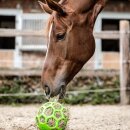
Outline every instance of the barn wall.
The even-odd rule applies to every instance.
[[[41,10],[38,4],[37,0],[11,0],[13,1],[7,0],[0,0],[0,8],[9,8],[7,9],[15,8],[22,9],[24,13],[39,12],[41,12]],[[41,52],[34,52],[28,51],[30,52],[23,52],[22,55],[22,64],[23,68],[40,68],[42,67],[45,54],[44,54]],[[122,12],[130,12],[130,2],[127,0],[108,0],[105,7],[104,11]],[[119,69],[119,53],[102,53],[103,61],[103,68],[106,69]],[[94,69],[94,64],[96,63],[91,63],[94,61],[94,57],[92,57],[88,64],[84,66],[84,69]],[[0,67],[5,67],[9,67],[9,64],[6,65],[8,66],[5,66],[5,63],[3,62],[4,64],[0,64]],[[117,63],[112,63],[110,64],[106,63],[109,61],[117,61]],[[11,61],[10,66],[13,66],[13,59],[12,62]],[[13,55],[12,53],[8,55],[12,57],[13,57]],[[2,55],[4,53],[0,54]],[[1,55],[0,58],[1,59]],[[107,61],[106,60],[107,58]]]
[[[23,52],[22,55],[22,64],[23,68],[42,68],[45,56],[45,54],[41,52]],[[120,57],[119,53],[115,52],[107,53],[108,52],[103,52],[102,55],[103,59],[102,61],[103,65],[102,69],[108,69],[108,70],[110,69],[119,70],[120,66]],[[93,70],[94,68],[95,61],[94,60],[94,56],[87,62],[88,63],[84,65],[83,70]]]
[[[33,68],[42,68],[45,54],[42,52],[23,52],[22,55],[22,64],[23,68],[30,68],[28,69]]]
[[[107,0],[106,5],[104,9],[104,11],[108,11],[117,12],[130,12],[130,1],[128,0]]]
[[[14,58],[14,51],[10,50],[4,50],[0,51],[0,68],[10,68],[14,66],[14,62],[13,64]]]
[[[37,0],[0,0],[0,8],[9,8],[7,9],[16,8],[21,9],[25,12],[34,12],[37,11],[35,12],[39,11],[40,8],[39,7]]]
[[[24,10],[24,12],[40,12],[41,10],[38,4],[37,0],[0,0],[0,8],[9,8],[7,9],[12,8],[20,8]],[[123,11],[127,12],[130,12],[130,4],[129,0],[107,0],[106,6],[104,10],[107,11],[122,12],[120,11],[125,12]]]

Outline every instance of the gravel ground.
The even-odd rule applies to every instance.
[[[130,130],[130,106],[92,106],[85,105],[81,106],[69,106],[70,114],[70,120],[68,123],[67,129],[65,130]],[[35,105],[19,106],[2,106],[4,105],[0,106],[0,130],[37,130],[36,126],[35,125],[34,118],[38,108],[39,108],[39,105]]]

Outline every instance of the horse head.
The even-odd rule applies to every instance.
[[[49,22],[48,35],[48,47],[43,67],[42,78],[43,87],[47,96],[51,97],[55,96],[59,94],[61,99],[64,96],[67,84],[72,80],[74,76],[78,73],[86,62],[93,56],[95,49],[95,41],[93,35],[93,30],[94,24],[98,15],[103,8],[104,6],[104,0],[62,0],[58,3],[52,0],[44,0],[47,2],[45,3],[39,2],[41,6],[45,11],[51,15],[50,18]]]

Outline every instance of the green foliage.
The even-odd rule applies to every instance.
[[[44,96],[25,96],[27,97],[23,96],[17,96],[13,97],[15,96],[12,96],[8,97],[0,97],[0,104],[22,104],[37,103],[42,103],[47,101]]]
[[[13,94],[28,93],[32,93],[42,91],[40,88],[39,90],[40,86],[40,78],[36,77],[14,77],[8,76],[10,77],[0,77],[1,84],[0,85],[0,94]],[[21,96],[17,95],[19,96],[8,96],[10,97],[5,96],[1,96],[0,99],[0,104],[12,104],[17,103],[15,104],[24,103],[24,104],[31,103],[41,103],[46,101],[45,97],[41,95],[37,96]]]
[[[119,103],[120,99],[120,96],[119,91],[116,91],[112,92],[90,92],[90,93],[88,92],[84,94],[80,94],[74,95],[76,94],[71,94],[67,95],[67,98],[66,96],[65,101],[66,103],[74,105],[75,104],[90,104],[94,105],[101,104],[112,104]]]
[[[68,91],[85,91],[87,92],[85,93],[80,93],[76,92],[74,93],[70,93],[66,95],[65,102],[69,104],[84,104],[84,103],[96,105],[97,104],[112,104],[119,103],[120,99],[120,95],[119,91],[112,91],[108,92],[108,91],[97,92],[91,91],[93,92],[86,91],[88,90],[97,90],[102,89],[100,90],[107,89],[115,89],[119,88],[119,78],[118,76],[114,76],[112,77],[103,77],[95,78],[83,77],[79,77],[72,82],[68,87]],[[40,78],[38,77],[7,77],[2,79],[0,79],[2,82],[0,85],[0,93],[2,94],[13,93],[11,94],[30,93],[41,93],[42,89],[39,83],[40,82]],[[5,97],[7,96],[0,97],[0,104],[5,104],[24,103],[24,104],[31,103],[39,103],[46,102],[46,101],[45,97],[41,95],[37,96],[21,96],[17,95],[19,96],[15,96]]]

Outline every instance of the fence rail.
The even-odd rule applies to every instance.
[[[45,36],[45,34],[44,30],[37,31],[29,30],[24,30],[10,29],[0,29],[0,37],[9,37],[22,36],[26,37],[30,36],[41,37]]]
[[[67,91],[66,94],[79,94],[92,93],[96,93],[94,92],[98,93],[109,92],[117,91],[120,91],[120,89],[118,88],[113,89],[115,88],[111,89],[103,89],[91,90],[87,90],[73,91]],[[43,93],[3,93],[5,94],[0,94],[0,97],[16,97],[23,96],[25,97],[28,96],[26,97],[31,96],[47,96]],[[121,90],[124,91],[126,90]]]
[[[46,34],[44,30],[37,31],[29,30],[23,30],[9,29],[0,29],[0,37],[9,37],[22,36],[26,37],[30,36],[41,37],[46,37]],[[120,32],[118,31],[102,31],[100,32],[94,32],[94,34],[95,38],[102,39],[119,39],[120,37]]]

